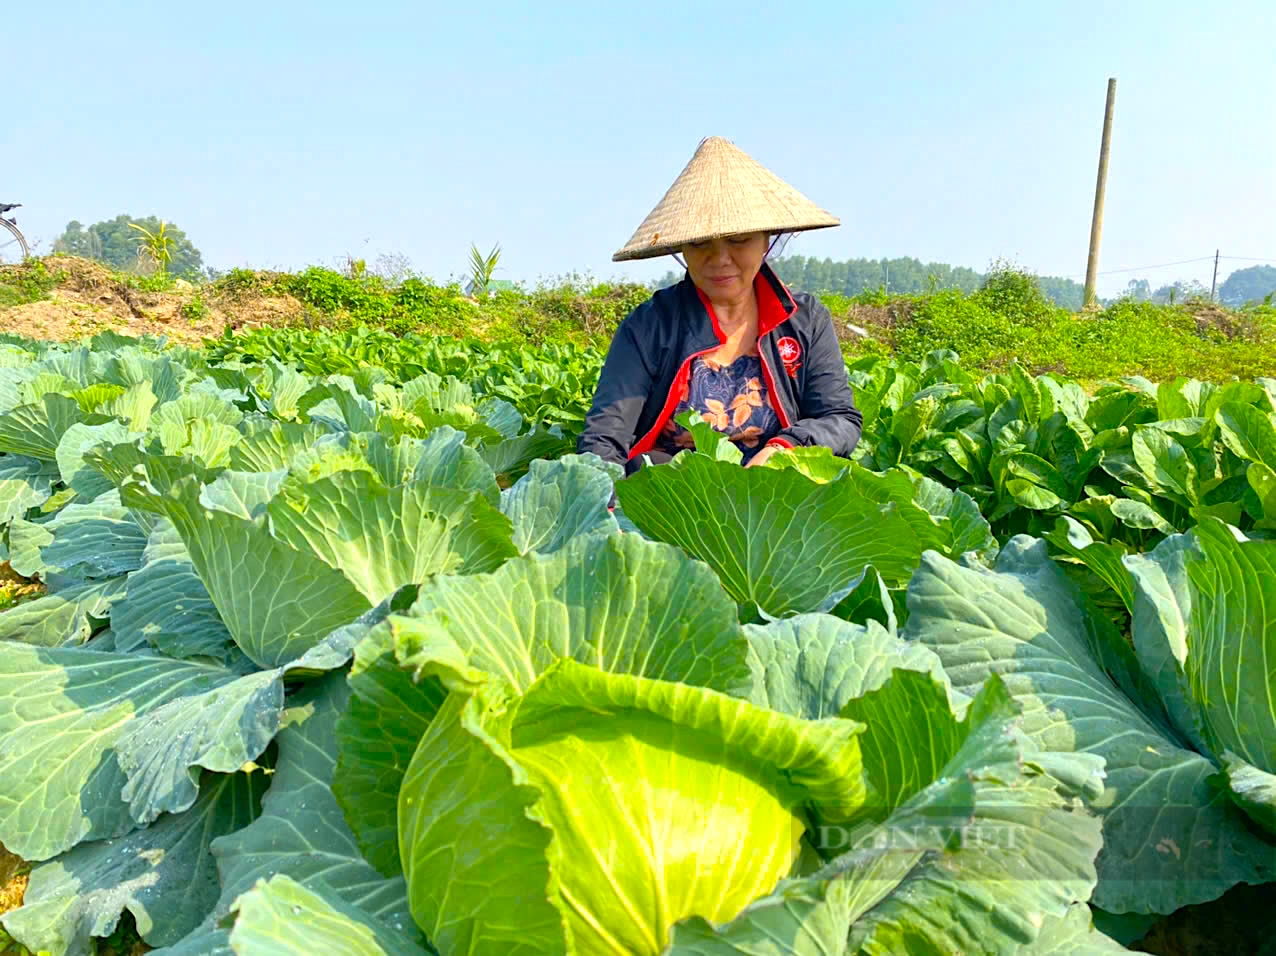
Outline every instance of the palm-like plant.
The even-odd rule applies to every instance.
[[[139,245],[139,257],[144,255],[149,258],[160,272],[166,272],[168,265],[172,259],[173,238],[168,234],[165,221],[161,220],[158,230],[152,232],[137,223],[129,223],[130,228],[136,230],[142,234],[138,239]]]
[[[472,244],[470,261],[471,271],[471,291],[477,297],[485,297],[488,293],[492,277],[499,259],[500,248],[498,243],[486,257],[481,254],[476,246]]]

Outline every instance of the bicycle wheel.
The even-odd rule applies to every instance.
[[[6,219],[0,218],[0,264],[10,264],[23,262],[29,255],[29,250],[25,239],[15,224]]]

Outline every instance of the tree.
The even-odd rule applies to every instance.
[[[1197,280],[1184,281],[1179,280],[1170,285],[1164,285],[1156,289],[1151,296],[1151,301],[1158,304],[1182,304],[1193,299],[1208,299],[1208,290]]]
[[[1276,293],[1276,266],[1266,265],[1256,265],[1232,272],[1219,288],[1219,296],[1222,302],[1230,306],[1240,306],[1250,302],[1261,302],[1266,296]]]
[[[1146,302],[1152,295],[1149,279],[1133,279],[1128,282],[1124,296],[1129,298],[1137,302]]]
[[[130,228],[130,224],[135,224],[154,234],[161,229],[161,220],[153,216],[138,218],[123,214],[113,219],[96,223],[85,229],[78,220],[69,222],[64,233],[54,242],[54,251],[96,260],[120,270],[148,270],[155,267],[139,241],[146,237],[137,229]],[[202,255],[180,228],[168,223],[164,227],[171,242],[168,270],[174,276],[192,278],[199,275],[202,267]]]
[[[1084,303],[1084,285],[1068,278],[1054,277],[1038,277],[1039,285],[1044,295],[1059,307],[1073,311],[1080,311]]]

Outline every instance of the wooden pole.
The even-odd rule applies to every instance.
[[[1217,282],[1217,277],[1220,254],[1220,250],[1216,249],[1216,254],[1214,264],[1213,275],[1210,294],[1210,298],[1211,302],[1214,301]]]
[[[1110,144],[1116,81],[1115,77],[1108,79],[1106,102],[1090,238],[1084,298],[1084,304],[1087,309],[1094,303],[1103,212]]]

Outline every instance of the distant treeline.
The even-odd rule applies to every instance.
[[[844,261],[801,256],[784,256],[770,261],[782,280],[793,289],[815,293],[852,296],[879,290],[896,295],[918,294],[954,288],[970,292],[980,289],[986,275],[969,268],[940,263],[924,263],[912,257],[889,259],[855,259]],[[1080,309],[1083,301],[1084,286],[1070,279],[1051,277],[1037,277],[1044,294],[1058,305],[1071,309]],[[681,280],[683,274],[671,271],[654,284],[659,289]]]
[[[972,293],[983,285],[987,275],[965,267],[957,267],[942,263],[923,263],[914,258],[834,260],[800,256],[788,256],[769,260],[782,280],[792,289],[819,294],[841,294],[849,297],[880,290],[892,295],[913,295],[954,288]],[[1218,285],[1216,300],[1232,308],[1276,297],[1276,265],[1255,265],[1234,271]],[[1099,296],[1097,301],[1105,306],[1122,299],[1159,304],[1172,304],[1208,298],[1210,290],[1196,281],[1178,281],[1153,288],[1148,279],[1131,279],[1123,293],[1110,298]],[[1045,296],[1061,307],[1075,311],[1081,309],[1084,299],[1084,285],[1071,279],[1037,275],[1036,280]],[[661,288],[682,280],[683,273],[671,271],[652,285]]]

